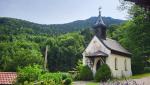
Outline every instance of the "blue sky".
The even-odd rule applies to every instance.
[[[127,19],[125,18],[127,14],[125,11],[121,11],[117,10],[117,7],[120,5],[119,0],[0,0],[0,16],[3,17],[11,17],[26,20],[42,24],[58,24],[65,23],[77,20],[83,20],[88,18],[92,16],[98,16],[98,9],[100,5],[102,8],[102,16],[107,16],[112,17],[118,19]]]

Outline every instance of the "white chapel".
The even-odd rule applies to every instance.
[[[117,41],[106,37],[106,26],[103,21],[101,15],[101,11],[99,11],[99,15],[97,20],[93,28],[95,32],[95,35],[88,45],[87,47],[82,54],[83,56],[83,63],[84,65],[88,65],[91,69],[93,73],[94,76],[96,72],[99,68],[100,68],[102,64],[106,63],[110,68],[112,73],[112,76],[118,78],[124,77],[128,77],[132,75],[131,66],[131,53],[129,52],[118,43]]]

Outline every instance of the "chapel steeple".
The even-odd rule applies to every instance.
[[[99,15],[97,20],[96,23],[95,22],[93,29],[94,27],[95,35],[100,39],[106,39],[106,26],[103,21],[101,15],[101,8],[99,8]]]

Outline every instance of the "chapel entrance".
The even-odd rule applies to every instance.
[[[91,53],[86,54],[87,60],[87,64],[91,69],[93,73],[94,76],[96,72],[100,67],[101,69],[102,64],[106,63],[106,59],[108,55],[105,53],[99,50],[100,51],[98,51]]]
[[[101,66],[101,61],[99,59],[96,65],[96,72]]]

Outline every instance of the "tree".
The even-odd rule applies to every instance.
[[[110,27],[109,25],[107,32],[107,36],[110,38],[115,38],[113,32],[120,26],[118,25],[111,25]]]
[[[69,34],[62,35],[54,38],[50,38],[47,43],[48,46],[49,44],[48,59],[48,67],[50,71],[66,71],[70,70],[75,67],[76,62],[77,64],[78,59],[81,59],[82,57],[82,55],[81,54],[84,48],[83,45],[83,37],[77,33],[67,33]]]
[[[149,45],[150,39],[150,32],[149,30],[150,22],[147,17],[148,17],[150,13],[148,12],[146,12],[142,9],[137,6],[133,6],[129,11],[130,15],[132,18],[132,19],[119,26],[114,32],[113,30],[112,37],[113,38],[117,40],[127,49],[132,53],[132,67],[133,73],[142,73],[144,69],[144,66],[148,66],[150,64],[147,64],[147,60],[149,59],[150,53],[150,43]]]
[[[1,65],[1,69],[4,71],[16,71],[18,67],[24,67],[30,65],[37,64],[41,65],[43,64],[43,60],[42,55],[37,44],[29,42],[19,42],[18,40],[18,42],[0,43],[0,49],[1,61],[0,59]]]

